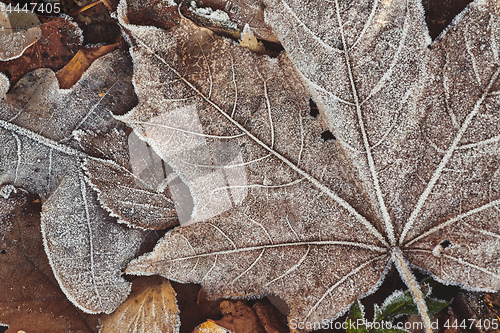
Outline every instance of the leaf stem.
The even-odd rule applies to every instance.
[[[421,316],[424,326],[426,333],[432,333],[431,322],[428,312],[428,309],[422,292],[419,284],[416,280],[407,261],[404,257],[402,251],[398,247],[394,247],[392,253],[392,259],[402,279],[409,289],[411,291],[413,299]]]

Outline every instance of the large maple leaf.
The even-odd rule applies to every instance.
[[[277,59],[258,56],[183,19],[179,25],[167,31],[128,24],[125,15],[126,4],[122,1],[119,14],[121,22],[133,37],[134,80],[140,103],[123,119],[177,171],[190,187],[194,203],[187,223],[199,222],[172,230],[160,241],[155,251],[132,262],[126,270],[131,274],[159,274],[170,279],[201,284],[213,296],[251,297],[270,293],[282,297],[290,306],[289,321],[319,322],[340,316],[354,300],[375,290],[393,263],[412,292],[427,330],[431,331],[427,309],[411,267],[416,266],[429,272],[438,280],[476,290],[498,290],[500,286],[500,193],[499,150],[500,126],[499,100],[500,4],[493,0],[478,0],[468,7],[433,45],[425,27],[423,9],[419,0],[369,1],[324,1],[266,0],[266,19],[287,51]],[[308,98],[310,94],[318,104],[321,114],[309,113]]]

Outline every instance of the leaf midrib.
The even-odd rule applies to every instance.
[[[375,237],[385,246],[389,247],[389,245],[379,231],[363,216],[358,212],[347,202],[304,170],[300,168],[288,159],[267,145],[255,136],[235,120],[213,101],[207,96],[200,91],[189,81],[185,78],[164,59],[155,52],[152,48],[139,38],[135,40],[150,53],[166,66],[169,70],[205,101],[209,104],[219,113],[243,133],[256,143],[296,172],[305,178],[319,190],[331,198],[352,215]]]

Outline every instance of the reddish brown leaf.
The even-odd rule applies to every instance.
[[[166,6],[162,0],[141,1],[143,0],[135,0],[130,2],[130,5],[128,9],[128,20],[133,24],[149,25],[158,27],[167,30],[177,25],[180,19],[178,12],[177,6]]]
[[[265,298],[258,301],[252,307],[254,311],[257,315],[262,325],[267,333],[286,333],[289,331],[287,327],[287,321],[286,317],[282,314]]]
[[[197,299],[197,303],[199,306],[204,316],[208,318],[216,318],[221,316],[220,304],[223,300],[224,299],[220,299],[215,301],[208,299],[208,295],[204,289],[200,289]]]
[[[215,321],[215,323],[235,333],[265,333],[264,328],[260,322],[259,318],[251,308],[241,301],[223,301],[220,306],[223,317],[221,320]]]
[[[82,42],[81,30],[75,24],[64,18],[58,17],[42,20],[41,26],[42,36],[39,40],[26,50],[22,56],[16,59],[6,62],[0,62],[0,71],[9,77],[11,86],[14,86],[17,81],[25,74],[38,68],[50,68],[54,70],[58,70],[68,63],[78,50]]]

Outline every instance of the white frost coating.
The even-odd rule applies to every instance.
[[[116,262],[126,262],[134,255],[133,251],[126,251],[127,248],[138,248],[142,239],[140,231],[127,230],[107,219],[96,203],[96,199],[77,173],[65,178],[53,195],[45,202],[41,217],[41,228],[45,250],[48,255],[49,262],[60,287],[71,302],[87,313],[112,313],[126,298],[130,292],[131,284],[121,278],[120,267],[116,267]],[[65,251],[72,253],[78,258],[87,259],[75,265],[75,258],[68,257]],[[111,236],[113,241],[112,247],[117,251],[110,251],[111,244],[108,240]]]
[[[164,5],[168,7],[177,6],[176,2],[173,0],[164,0],[163,3],[164,1]]]
[[[477,0],[469,3],[459,14],[454,17],[452,21],[438,36],[432,43],[431,46],[437,43],[444,38],[445,35],[455,26],[459,25],[460,23],[471,9],[471,8],[475,6],[479,3],[484,2],[484,0]]]
[[[243,29],[240,39],[243,40],[244,38],[253,39],[255,38],[255,36],[253,32],[248,23],[246,23]]]
[[[196,2],[192,0],[189,10],[196,15],[207,19],[214,23],[219,24],[222,26],[230,28],[235,30],[238,28],[236,23],[231,21],[230,17],[227,13],[223,11],[218,9],[214,11],[213,9],[208,7],[202,8],[198,8]]]
[[[17,193],[17,188],[12,185],[5,185],[0,187],[0,196],[4,198],[4,199],[8,199],[11,195],[13,193]]]
[[[423,320],[424,328],[428,333],[432,333],[432,327],[430,318],[428,312],[427,306],[424,299],[424,296],[417,281],[410,268],[408,263],[404,257],[402,251],[398,248],[394,248],[392,255],[392,260],[395,266],[399,273],[402,280],[407,286],[411,292],[414,301]]]
[[[227,83],[233,76],[235,101],[246,106],[244,92],[254,73],[242,71],[254,62],[246,58],[239,58],[228,48],[232,56],[226,63],[227,75],[218,77],[209,65],[225,58],[219,52],[206,52],[197,64],[207,63],[206,89],[197,88],[202,79],[189,75],[190,69],[177,62],[180,53],[164,47],[194,35],[197,31],[185,30],[153,38],[144,30],[134,29],[138,47],[134,50],[138,68],[136,76],[143,97],[150,101],[141,111],[158,110],[156,106],[165,104],[166,111],[190,108],[194,95],[210,107],[213,112],[201,113],[207,136],[219,133],[214,126],[233,126],[255,144],[267,151],[316,187],[324,198],[328,195],[360,220],[364,213],[380,227],[368,229],[375,238],[383,230],[387,237],[380,236],[385,251],[393,251],[392,259],[405,282],[412,291],[429,332],[429,318],[420,288],[411,272],[410,263],[428,270],[448,281],[460,281],[464,284],[498,289],[499,281],[498,253],[499,245],[497,205],[492,205],[498,198],[498,172],[483,167],[498,159],[493,149],[470,151],[464,147],[480,144],[488,147],[498,135],[497,97],[479,100],[476,108],[465,96],[462,101],[473,106],[456,115],[457,123],[465,121],[459,133],[442,118],[430,119],[442,108],[439,104],[447,95],[438,88],[427,92],[427,79],[441,76],[443,67],[455,76],[442,81],[447,91],[477,99],[471,92],[485,89],[474,85],[467,75],[474,74],[484,82],[496,82],[497,76],[485,60],[498,58],[487,43],[482,43],[485,52],[464,52],[448,40],[444,46],[451,59],[445,67],[436,56],[437,70],[429,66],[428,35],[424,28],[420,0],[373,1],[372,9],[362,1],[345,2],[338,0],[308,3],[298,0],[265,0],[273,26],[282,40],[288,55],[310,84],[310,89],[339,140],[351,143],[354,152],[346,152],[353,166],[350,170],[371,210],[351,206],[352,199],[333,186],[336,182],[327,178],[329,161],[320,162],[303,169],[278,150],[297,142],[283,135],[294,126],[279,119],[279,104],[252,118],[252,125],[263,124],[272,132],[269,136],[262,135],[256,127],[247,128],[235,116],[239,110],[218,102],[218,94],[228,97]],[[128,272],[145,274],[157,273],[182,281],[202,283],[220,294],[244,294],[249,297],[270,292],[293,302],[290,310],[291,318],[323,320],[348,309],[354,297],[346,298],[352,290],[365,290],[378,279],[382,264],[366,265],[375,257],[353,254],[350,250],[323,251],[320,247],[328,244],[295,243],[296,251],[288,250],[289,262],[283,263],[282,252],[274,251],[276,244],[288,244],[307,228],[315,229],[325,216],[327,221],[321,231],[329,232],[347,215],[331,210],[306,207],[309,199],[297,201],[297,206],[313,214],[303,217],[297,214],[286,224],[280,218],[288,213],[300,189],[311,193],[314,189],[305,181],[298,184],[297,191],[284,189],[281,197],[249,193],[244,209],[231,211],[208,222],[177,229],[162,240],[162,248],[156,248],[154,256],[135,261]],[[421,129],[432,128],[434,124],[438,133],[448,131],[439,148],[452,147],[446,161],[438,165],[442,157],[426,145]],[[479,24],[482,34],[477,33],[475,23],[494,15],[497,11],[476,11],[469,25],[473,33],[458,32],[472,41],[471,45],[487,41],[488,30]],[[327,278],[337,275],[341,278],[322,281],[323,288],[309,291],[308,302],[293,298],[300,295],[293,283],[298,280],[303,287],[312,274]],[[267,173],[248,166],[249,187],[271,184],[267,175],[284,170],[281,166],[269,168]],[[449,238],[457,247],[451,247],[437,260],[431,249],[444,238]],[[468,72],[457,66],[453,58],[477,57],[477,65]],[[414,206],[420,213],[409,230],[408,243],[400,236]],[[141,134],[152,142],[147,128],[151,120],[149,116],[128,123],[141,129]],[[164,122],[171,132],[192,131],[193,138],[186,145],[198,140],[192,127]],[[353,237],[357,246],[370,234],[358,229],[349,234],[342,223],[338,228]],[[431,112],[419,100],[420,91],[433,96]],[[272,102],[279,102],[265,83],[262,97]],[[182,161],[184,152],[174,146],[172,160]],[[304,153],[319,159],[318,149],[308,151],[310,144],[304,147]],[[454,29],[445,37],[458,40],[457,45],[464,45]],[[319,247],[307,267],[309,251],[312,245]],[[317,178],[308,171],[323,167],[325,173]],[[469,82],[471,89],[455,86],[455,82]],[[272,283],[284,279],[282,291]],[[427,193],[421,204],[416,204],[420,193]],[[442,227],[433,227],[442,219],[448,219]],[[352,259],[361,261],[346,270]],[[338,239],[333,235],[319,235],[327,239]],[[156,87],[167,87],[155,95]],[[207,247],[206,237],[215,240]],[[423,250],[425,257],[411,251]],[[484,214],[474,207],[486,207]],[[161,70],[165,76],[151,75]],[[279,70],[270,70],[274,75],[279,76]],[[162,147],[157,147],[157,152],[163,156]],[[256,289],[247,293],[249,284]],[[426,234],[415,244],[410,242]],[[258,184],[251,176],[259,175]],[[332,150],[323,155],[333,157]],[[223,51],[226,45],[216,44]],[[473,188],[469,183],[480,184]]]
[[[99,204],[94,192],[82,180],[81,163],[86,154],[64,143],[76,127],[80,127],[82,118],[90,120],[83,127],[87,128],[104,119],[114,109],[97,107],[96,91],[107,91],[106,95],[111,95],[108,88],[115,82],[124,78],[123,74],[119,69],[124,68],[125,58],[117,52],[96,60],[80,82],[69,90],[60,90],[54,72],[48,69],[40,69],[30,73],[28,77],[22,78],[0,104],[0,155],[0,183],[19,186],[32,193],[37,193],[42,201],[42,228],[45,250],[55,276],[68,298],[85,311],[94,313],[101,312],[112,312],[128,295],[131,285],[121,277],[122,270],[128,261],[134,256],[143,238],[143,232],[127,229],[111,220]],[[99,129],[107,129],[115,124],[101,121]],[[39,110],[43,111],[49,121],[35,113]],[[2,188],[4,197],[13,188]]]
[[[134,130],[128,137],[128,143],[131,169],[137,178],[136,182],[148,183],[148,189],[161,193],[168,187],[170,192],[170,196],[174,203],[178,220],[184,223],[191,219],[195,201],[188,183],[182,174],[175,172],[170,165],[157,154],[154,147],[149,146]]]
[[[128,137],[128,141],[130,165],[134,174],[139,179],[147,183],[149,189],[153,190],[162,182],[165,177],[161,158],[142,140],[138,136],[134,130]]]
[[[74,18],[64,13],[63,13],[59,16],[69,22],[70,24],[74,26],[76,31],[78,34],[80,44],[83,44],[84,40],[83,32],[79,26],[73,19]]]
[[[7,76],[2,73],[0,73],[0,100],[4,98],[6,94],[9,89],[10,85],[9,78],[8,80]]]
[[[149,143],[157,149],[159,155],[182,176],[190,187],[196,204],[193,208],[192,214],[187,220],[179,216],[180,224],[188,224],[206,220],[230,209],[244,201],[248,191],[244,162],[239,146],[231,141],[208,143],[206,139],[207,135],[203,133],[203,129],[196,110],[196,105],[190,107],[180,108],[154,118],[144,124],[144,133]],[[187,206],[183,199],[189,194],[180,185],[171,184],[170,189],[177,209]]]

